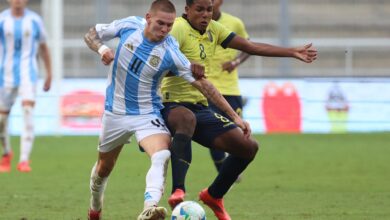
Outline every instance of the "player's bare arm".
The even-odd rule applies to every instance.
[[[222,64],[222,69],[229,72],[229,73],[233,71],[235,69],[241,64],[246,61],[250,54],[249,54],[245,52],[241,51],[233,60],[229,61],[226,62]]]
[[[40,56],[42,57],[46,71],[46,75],[44,83],[43,89],[45,92],[50,90],[51,86],[52,78],[52,72],[50,55],[48,47],[46,43],[41,43],[39,48]]]
[[[243,51],[249,54],[253,55],[273,57],[292,57],[300,60],[304,62],[309,63],[313,62],[317,57],[317,50],[310,44],[305,45],[300,47],[289,48],[281,47],[263,43],[258,43],[250,41],[239,36],[235,36],[228,45],[228,47]]]
[[[203,78],[193,82],[192,85],[193,86],[199,90],[206,98],[212,102],[217,106],[230,117],[237,126],[241,128],[246,136],[249,137],[251,133],[251,130],[249,124],[241,119],[241,117],[233,110],[229,104],[221,94],[215,87],[214,85],[207,80]]]
[[[85,34],[84,39],[85,43],[87,44],[89,48],[97,53],[99,49],[103,44],[102,40],[100,39],[96,30],[94,27],[91,27],[87,33]]]
[[[84,37],[84,40],[90,49],[101,55],[101,59],[104,65],[108,65],[113,61],[114,57],[114,52],[109,48],[105,45],[103,43],[101,39],[100,39],[96,30],[94,27],[93,27],[88,30],[90,31],[86,33]]]

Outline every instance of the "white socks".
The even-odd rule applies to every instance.
[[[28,105],[23,107],[24,127],[23,127],[21,135],[21,145],[20,162],[24,161],[28,161],[32,150],[34,138],[34,134],[33,115],[33,107]]]
[[[166,178],[167,168],[170,157],[170,150],[162,150],[153,154],[151,158],[151,166],[146,176],[146,188],[144,196],[145,199],[144,204],[144,209],[152,206],[156,206],[160,200],[164,191],[164,186]]]
[[[170,150],[161,150],[152,155],[151,160],[151,166],[146,176],[146,187],[145,194],[144,209],[157,205],[161,198],[164,190],[164,186],[166,178],[167,168],[170,157]],[[102,210],[104,193],[107,183],[108,177],[103,178],[97,175],[96,168],[97,164],[96,162],[92,169],[90,183],[91,197],[90,204],[90,208],[95,211]]]
[[[97,164],[96,162],[92,169],[90,181],[91,200],[90,201],[90,208],[95,211],[98,211],[102,209],[104,193],[107,183],[108,177],[103,178],[97,175],[96,168]]]
[[[10,152],[11,152],[10,138],[8,132],[8,119],[9,115],[7,114],[0,114],[0,143],[3,147],[4,151],[3,150],[3,154],[7,154]]]

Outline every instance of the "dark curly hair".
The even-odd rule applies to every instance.
[[[186,4],[187,6],[191,6],[196,0],[186,0]],[[213,4],[213,2],[215,1],[211,0]]]

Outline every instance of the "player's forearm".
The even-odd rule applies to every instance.
[[[97,53],[98,53],[99,49],[103,44],[102,40],[100,39],[96,30],[95,27],[93,27],[89,29],[89,31],[85,34],[84,39],[85,42],[89,48]]]
[[[52,74],[51,61],[49,50],[46,44],[41,44],[40,49],[41,56],[43,60],[46,71],[46,78],[52,78]]]
[[[245,52],[241,51],[235,59],[231,61],[231,64],[235,67],[236,67],[243,63],[247,60],[250,55],[251,54],[249,54]]]
[[[293,48],[286,48],[272,45],[263,43],[259,43],[253,42],[238,36],[235,36],[232,40],[228,45],[228,47],[242,51],[247,53],[251,55],[265,56],[274,57],[293,57],[295,52]]]
[[[245,62],[250,56],[251,55],[245,52],[241,52],[238,56],[238,57],[241,61],[241,63]]]
[[[211,84],[208,80],[204,79],[200,79],[200,80],[195,81],[192,85],[196,87],[208,100],[214,103],[214,105],[218,106],[219,109],[224,112],[225,112],[235,123],[236,119],[240,119],[239,115],[234,111],[226,100],[221,94],[215,87],[215,86]]]
[[[293,57],[294,52],[292,48],[288,48],[276,46],[268,44],[261,43],[251,42],[252,47],[248,48],[248,52],[247,50],[246,52],[253,55],[265,56],[270,57]]]

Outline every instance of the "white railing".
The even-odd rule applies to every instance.
[[[240,67],[240,73],[242,77],[265,77],[263,76],[274,77],[327,76],[341,76],[345,77],[364,76],[390,76],[390,63],[384,59],[381,61],[372,60],[379,63],[373,67],[354,67],[357,61],[355,61],[355,55],[360,54],[363,52],[375,54],[380,52],[390,59],[390,39],[384,38],[342,38],[338,39],[334,38],[295,38],[290,40],[290,45],[295,46],[311,43],[319,50],[319,54],[324,53],[328,54],[328,62],[335,63],[333,62],[342,63],[337,65],[316,65],[322,62],[321,57],[312,65],[305,66],[299,69],[299,75],[293,71],[290,75],[285,75],[278,73],[278,68],[277,64],[271,66],[264,62],[265,58],[259,57],[253,57],[245,64]],[[81,78],[86,76],[81,73],[96,71],[96,67],[92,66],[79,66],[84,63],[81,59],[86,57],[79,56],[80,50],[87,50],[83,39],[63,39],[63,51],[71,51],[73,55],[73,61],[67,59],[68,65],[72,66],[72,61],[75,68],[71,71],[78,71],[77,68],[83,68],[79,70]],[[279,40],[270,38],[253,38],[252,41],[279,45]],[[86,59],[95,59],[94,54],[91,53],[90,57]],[[368,56],[366,59],[375,59]],[[114,47],[115,43],[110,44]],[[334,57],[335,58],[329,58],[329,56]],[[99,78],[99,75],[94,76]]]

